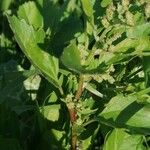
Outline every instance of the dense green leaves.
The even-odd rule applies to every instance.
[[[150,45],[149,2],[140,0],[131,1],[129,0],[70,0],[36,0],[34,1],[22,0],[17,1],[3,0],[0,3],[1,14],[0,31],[0,148],[5,149],[27,150],[31,149],[42,150],[53,150],[57,149],[66,150],[72,150],[78,149],[93,150],[97,149],[110,150],[144,150],[149,149],[150,121],[150,57]]]

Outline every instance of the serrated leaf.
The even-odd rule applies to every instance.
[[[27,2],[20,6],[18,12],[17,11],[18,16],[20,19],[24,19],[27,23],[31,25],[35,28],[37,29],[38,28],[42,27],[43,23],[43,19],[40,12],[37,7],[36,3],[34,1],[31,1]]]
[[[43,30],[42,29],[35,31],[32,26],[28,25],[25,21],[26,20],[19,20],[17,17],[13,16],[12,17],[8,16],[8,18],[11,28],[13,31],[16,39],[19,45],[30,61],[42,72],[45,77],[46,78],[57,87],[59,87],[58,76],[57,78],[58,72],[58,59],[55,57],[46,52],[47,50],[45,45],[45,47],[44,51],[40,46],[41,43],[44,43],[45,34]]]
[[[105,142],[103,150],[143,150],[144,146],[142,144],[142,136],[140,135],[131,135],[126,132],[122,129],[114,129],[108,136]]]
[[[58,121],[59,117],[60,104],[59,106],[59,104],[57,105],[53,105],[45,106],[41,108],[41,111],[43,111],[43,114],[46,119],[54,122],[57,121]]]
[[[111,0],[102,0],[101,5],[102,7],[106,7],[113,1]]]
[[[110,121],[122,126],[126,125],[129,126],[137,128],[145,128],[149,129],[150,127],[150,107],[137,103],[137,97],[135,96],[128,96],[124,97],[123,95],[117,95],[117,96],[111,99],[104,110],[103,110],[99,116],[100,116],[106,119],[106,120],[110,120]]]

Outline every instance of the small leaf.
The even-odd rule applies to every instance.
[[[81,111],[79,110],[77,111],[83,115],[90,115],[95,113],[98,109],[85,109]]]
[[[79,73],[80,72],[83,70],[81,65],[81,61],[80,52],[76,45],[74,44],[70,44],[69,46],[65,48],[63,53],[61,57],[62,62],[65,66],[71,70],[72,70]]]
[[[101,5],[102,7],[106,7],[113,1],[111,0],[102,0]]]
[[[98,91],[89,84],[88,83],[85,87],[86,89],[95,95],[102,98],[103,96],[103,94]]]
[[[83,9],[85,13],[89,18],[93,18],[93,13],[94,13],[92,1],[90,0],[81,0]]]
[[[44,117],[49,120],[55,122],[53,121],[58,121],[59,117],[60,104],[59,106],[59,104],[57,105],[51,105],[42,107],[41,110],[42,111],[44,112]]]

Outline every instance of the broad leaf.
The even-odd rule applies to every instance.
[[[142,104],[137,103],[137,99],[138,100],[136,96],[128,96],[124,97],[123,95],[117,95],[117,96],[111,99],[109,103],[108,103],[106,107],[101,113],[99,116],[102,117],[107,120],[118,125],[123,127],[125,125],[137,128],[142,128],[149,129],[150,127],[150,108],[148,105],[146,106]]]
[[[34,30],[32,26],[28,25],[25,21],[26,20],[20,20],[16,17],[14,16],[12,17],[8,16],[8,19],[11,27],[15,35],[15,37],[19,45],[28,58],[43,74],[48,80],[56,86],[59,87],[59,84],[57,76],[58,74],[58,59],[55,57],[46,52],[47,50],[45,45],[45,49],[42,49],[41,46],[44,42],[45,34],[43,30],[41,29],[37,31]]]
[[[144,149],[146,150],[142,144],[142,136],[140,135],[131,135],[126,132],[122,129],[114,129],[108,136],[106,139],[103,150],[144,150]]]

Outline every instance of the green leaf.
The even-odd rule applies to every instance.
[[[43,114],[45,118],[49,120],[55,122],[56,120],[57,122],[59,118],[59,114],[60,106],[59,104],[57,105],[53,105],[45,106],[41,108],[41,111],[43,111]]]
[[[143,53],[147,54],[145,53],[150,52],[150,39],[147,35],[146,37],[143,37],[139,38],[138,42],[138,46],[136,47],[137,53],[137,54],[140,53],[138,54]]]
[[[127,31],[127,36],[130,38],[138,38],[142,37],[147,36],[150,34],[150,23],[144,23],[146,24],[139,25],[135,27],[129,28]]]
[[[150,56],[147,56],[143,57],[143,66],[145,77],[145,85],[148,87],[150,87]]]
[[[114,129],[108,136],[106,139],[103,150],[144,150],[144,146],[142,146],[142,141],[143,143],[142,136],[140,135],[131,135],[126,132],[122,129]]]
[[[94,10],[93,9],[93,5],[91,0],[81,0],[83,9],[85,13],[88,17],[92,19],[93,17]]]
[[[98,109],[90,109],[88,108],[80,111],[79,109],[79,113],[81,113],[83,115],[90,115],[95,113]]]
[[[0,10],[4,11],[7,10],[12,2],[12,0],[1,0],[0,3]]]
[[[46,79],[48,79],[48,81],[52,83],[57,87],[59,87],[58,77],[57,77],[59,69],[58,64],[58,59],[55,57],[46,52],[47,50],[46,45],[43,46],[45,46],[43,50],[40,45],[44,44],[45,33],[44,32],[42,29],[35,31],[32,26],[28,25],[25,21],[26,20],[20,20],[16,17],[14,16],[12,17],[8,16],[8,18],[11,28],[13,31],[16,39],[19,45],[28,58],[34,65],[36,67],[40,70]]]
[[[103,7],[107,7],[110,3],[111,5],[112,0],[102,0],[101,5]]]
[[[113,47],[113,51],[117,53],[121,52],[125,52],[131,48],[135,48],[138,44],[138,40],[134,39],[132,39],[128,38],[124,40],[120,42],[120,43]]]
[[[56,129],[51,129],[51,131],[56,139],[57,141],[61,140],[61,139],[65,133],[64,131],[54,130]]]
[[[79,73],[79,71],[80,73],[83,69],[81,65],[81,59],[80,52],[76,45],[75,44],[71,44],[65,48],[61,57],[62,62],[65,66],[71,70],[72,70]]]
[[[86,27],[86,29],[87,33],[91,35],[93,33],[94,21],[94,11],[93,6],[95,2],[96,1],[88,0],[81,0],[83,10],[87,18]]]
[[[27,23],[31,25],[35,28],[37,29],[38,28],[42,27],[43,23],[43,19],[40,12],[37,7],[35,2],[34,1],[31,1],[27,2],[20,6],[18,12],[17,11],[18,16],[20,19],[24,19]]]
[[[95,95],[102,98],[103,96],[103,94],[98,91],[89,84],[88,83],[85,87],[86,89]]]
[[[125,97],[122,95],[117,95],[117,96],[112,98],[107,105],[105,109],[101,112],[99,116],[104,118],[104,119],[108,120],[112,123],[114,123],[123,127],[126,125],[131,127],[140,128],[150,129],[150,107],[148,106],[143,105],[136,102],[138,101],[137,96],[132,96],[130,95]]]

